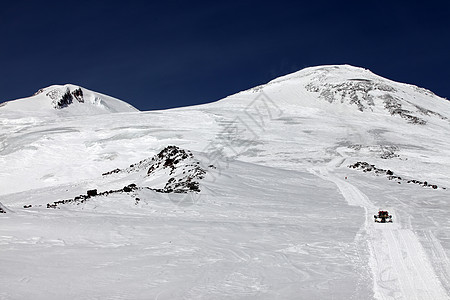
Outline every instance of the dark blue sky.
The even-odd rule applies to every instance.
[[[234,2],[204,1],[74,1],[67,3],[63,1],[3,1],[0,11],[0,102],[28,96],[40,88],[55,84],[73,83],[126,101],[142,110],[168,108],[210,102],[309,66],[328,64],[349,64],[367,68],[380,75],[398,81],[415,84],[429,89],[441,96],[450,98],[450,5],[448,1],[395,1],[317,1],[238,1]]]

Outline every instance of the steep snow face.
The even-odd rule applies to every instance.
[[[115,98],[88,90],[84,88],[69,84],[64,85],[56,85],[38,90],[33,96],[26,98],[10,101],[3,104],[0,108],[0,114],[10,113],[21,114],[27,114],[41,116],[56,116],[54,115],[65,116],[91,115],[123,112],[136,112],[138,110],[129,104]]]
[[[201,299],[206,298],[255,299],[349,299],[447,299],[450,291],[450,224],[448,219],[450,182],[450,102],[422,89],[381,78],[364,69],[347,66],[326,66],[305,69],[211,104],[161,111],[79,116],[75,118],[58,117],[65,111],[87,103],[86,93],[82,88],[84,104],[76,87],[69,89],[71,98],[64,89],[52,99],[40,92],[53,118],[42,118],[20,111],[2,113],[10,104],[0,108],[0,203],[0,265],[0,298],[11,299],[110,298]],[[393,216],[393,224],[375,224],[373,216],[381,208]]]

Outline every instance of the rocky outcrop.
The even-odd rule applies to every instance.
[[[206,171],[201,167],[199,162],[190,151],[182,149],[176,146],[168,146],[151,158],[143,160],[124,169],[117,168],[111,171],[101,174],[105,177],[114,175],[118,176],[135,173],[143,174],[136,177],[137,181],[120,189],[98,192],[97,189],[88,190],[86,194],[69,199],[57,201],[47,204],[47,208],[56,208],[60,205],[65,204],[81,204],[92,198],[117,193],[128,193],[135,199],[136,203],[141,200],[132,193],[142,189],[147,189],[162,193],[200,193],[200,182],[206,174]],[[160,187],[145,184],[147,182],[151,182],[152,177],[166,182]],[[215,167],[211,164],[210,169]],[[143,182],[144,184],[139,184],[138,182]]]
[[[413,124],[424,125],[426,124],[426,121],[421,118],[414,116],[412,112],[408,110],[403,109],[401,101],[397,98],[388,94],[386,94],[381,97],[383,99],[385,109],[388,110],[391,115],[397,115],[404,119]]]
[[[400,155],[396,153],[401,149],[398,146],[394,145],[372,145],[353,144],[348,146],[348,148],[353,150],[356,151],[367,151],[378,156],[383,159],[387,159],[400,158]]]
[[[56,88],[48,92],[47,92],[46,96],[53,100],[52,101],[53,107],[56,109],[62,109],[67,107],[73,103],[74,99],[81,103],[84,103],[83,92],[81,88],[80,87],[71,91],[69,87],[64,88],[66,89],[58,88]],[[35,95],[43,92],[42,91],[42,90],[39,90]]]
[[[306,86],[306,89],[311,92],[319,93],[319,97],[320,97],[331,103],[336,102],[347,103],[357,106],[358,110],[363,111],[375,105],[374,102],[374,98],[371,92],[376,91],[395,92],[395,89],[387,84],[377,83],[367,79],[350,79],[344,82],[335,84],[327,83],[311,83]]]
[[[408,179],[395,175],[393,171],[384,169],[378,168],[374,165],[366,162],[357,162],[354,164],[347,167],[363,171],[365,173],[371,173],[378,176],[382,175],[386,175],[389,180],[396,180],[399,184],[402,182],[410,184],[415,184],[419,185],[423,187],[428,187],[434,189],[442,188],[443,189],[447,189],[444,187],[440,187],[434,184],[431,184],[426,181],[422,181],[414,179]]]
[[[200,167],[200,162],[195,161],[193,154],[190,152],[179,148],[175,146],[168,146],[159,153],[153,159],[153,163],[149,168],[147,172],[148,177],[165,169],[169,170],[169,175],[174,175],[174,177],[170,177],[163,189],[156,189],[156,191],[166,193],[177,193],[200,192],[199,184],[198,180],[203,179],[206,171]],[[175,176],[177,172],[179,176]]]
[[[63,204],[74,204],[78,205],[81,204],[94,197],[101,196],[106,196],[110,194],[121,193],[130,193],[137,189],[138,189],[135,184],[131,184],[121,188],[123,189],[105,191],[100,193],[98,193],[96,189],[94,190],[88,190],[86,195],[80,195],[69,199],[56,201],[52,203],[47,203],[47,208],[51,208],[55,209],[59,206]]]
[[[73,90],[71,93],[76,100],[81,103],[84,103],[83,92],[81,88],[80,88]]]
[[[418,106],[404,98],[404,94],[390,82],[381,78],[376,78],[372,75],[368,74],[364,74],[359,78],[339,79],[331,68],[323,68],[316,71],[310,82],[304,86],[307,91],[318,94],[318,97],[330,103],[345,103],[356,107],[360,112],[369,111],[374,111],[378,108],[387,111],[390,115],[401,117],[409,123],[417,125],[424,125],[428,123],[422,116],[436,116],[442,119],[447,119],[439,113]],[[435,96],[433,93],[416,87],[415,92],[429,96]]]
[[[200,192],[199,184],[199,180],[203,179],[207,171],[200,166],[200,162],[196,160],[191,152],[180,148],[176,146],[167,146],[156,155],[149,159],[143,160],[124,169],[120,169],[118,168],[101,175],[106,176],[115,174],[139,172],[145,169],[147,177],[166,176],[167,180],[165,186],[161,188],[148,187],[158,192],[167,193],[177,193]]]

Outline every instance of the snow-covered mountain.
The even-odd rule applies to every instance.
[[[394,82],[374,74],[368,70],[347,65],[340,66],[324,66],[307,68],[292,74],[278,78],[268,83],[219,101],[220,105],[224,102],[236,104],[247,105],[242,99],[248,97],[247,95],[264,91],[279,107],[303,107],[324,109],[333,113],[340,112],[352,113],[356,111],[363,112],[371,112],[375,114],[388,115],[399,117],[410,123],[425,124],[429,118],[448,120],[448,101],[444,101],[430,91],[416,86]]]
[[[46,116],[52,116],[56,115],[63,116],[94,115],[101,114],[123,112],[136,112],[138,110],[129,104],[120,100],[103,94],[97,93],[81,87],[69,84],[64,85],[55,85],[45,88],[39,89],[33,96],[26,98],[10,101],[0,104],[0,110],[3,112],[16,113],[20,115],[27,114],[41,117]]]
[[[161,111],[139,112],[123,102],[101,100],[108,111],[130,112],[118,114],[79,113],[78,107],[97,107],[91,95],[101,95],[82,88],[84,103],[78,100],[78,86],[50,88],[31,98],[9,102],[0,109],[0,213],[0,266],[0,298],[58,299],[63,295],[68,298],[249,299],[448,299],[450,290],[450,201],[450,102],[416,86],[390,81],[361,68],[344,65],[308,68],[210,104]],[[393,215],[393,224],[375,224],[373,216],[381,208]],[[41,116],[31,113],[28,102],[45,111]],[[67,101],[68,90],[73,102]]]

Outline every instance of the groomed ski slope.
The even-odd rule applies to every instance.
[[[388,211],[393,215],[394,223],[375,223],[372,214],[378,211],[376,207],[365,194],[347,180],[340,179],[333,174],[333,169],[342,165],[345,161],[345,157],[337,157],[326,166],[310,169],[312,173],[335,184],[349,205],[364,207],[366,218],[363,230],[364,234],[363,238],[367,240],[370,253],[370,265],[373,274],[374,292],[375,299],[382,299],[435,300],[448,299],[447,293],[438,279],[416,234],[396,217],[395,212],[392,208]],[[436,245],[435,252],[442,252],[440,245]],[[337,152],[340,156],[345,152],[338,149]],[[448,261],[443,261],[449,268]]]

